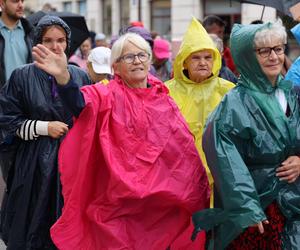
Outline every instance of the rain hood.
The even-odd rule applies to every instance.
[[[197,149],[206,168],[210,184],[214,183],[206,163],[205,156],[202,149],[202,135],[206,120],[208,116],[220,102],[223,97],[229,90],[235,86],[233,83],[218,77],[221,66],[221,55],[206,31],[197,19],[193,18],[184,37],[180,48],[174,63],[174,78],[166,82],[166,84],[169,89],[171,97],[174,99],[187,122],[191,131],[194,136]],[[197,83],[189,79],[183,72],[183,64],[187,57],[193,53],[204,49],[212,50],[214,62],[213,63],[212,76],[200,83]]]
[[[283,249],[289,250],[300,249],[300,178],[290,184],[285,181],[280,181],[276,174],[276,170],[289,156],[300,155],[300,127],[299,106],[296,95],[289,81],[285,81],[279,76],[274,88],[263,73],[256,58],[253,45],[254,36],[257,31],[271,24],[262,25],[235,25],[232,30],[231,39],[232,53],[235,63],[241,75],[237,87],[230,91],[208,119],[203,136],[203,148],[212,174],[214,178],[215,196],[215,208],[201,211],[193,215],[193,219],[195,227],[195,233],[202,230],[211,231],[213,236],[209,243],[209,249],[224,249],[244,230],[250,226],[267,219],[263,210],[275,200],[286,219],[284,231],[282,235]],[[276,87],[282,89],[285,95],[290,113],[287,117],[275,96]]]

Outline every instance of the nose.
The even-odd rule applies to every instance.
[[[279,56],[275,53],[274,49],[271,49],[271,52],[269,56],[270,59],[275,59]]]
[[[51,51],[55,52],[58,51],[60,45],[59,44],[57,41],[52,41],[51,45],[51,49],[50,47]]]
[[[134,59],[133,63],[136,64],[142,63],[141,62],[139,58],[138,55],[134,55]]]
[[[200,58],[199,61],[200,66],[201,65],[205,65],[206,63],[206,59],[204,58]]]
[[[23,7],[24,6],[24,2],[25,1],[22,0],[18,1],[18,5],[19,7]]]

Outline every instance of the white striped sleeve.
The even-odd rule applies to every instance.
[[[48,123],[50,123],[46,121],[30,120],[26,120],[16,132],[17,135],[22,139],[27,141],[28,140],[36,140],[40,135],[47,136],[48,134]]]

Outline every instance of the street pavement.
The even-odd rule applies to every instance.
[[[2,174],[0,170],[0,204],[1,206],[1,202],[3,197],[3,193],[5,189],[5,184],[2,178]],[[5,245],[1,239],[0,241],[0,250],[4,250],[6,249]]]

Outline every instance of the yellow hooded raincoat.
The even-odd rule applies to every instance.
[[[207,165],[204,153],[202,149],[202,136],[206,120],[210,114],[220,102],[222,98],[229,90],[235,86],[233,83],[218,77],[219,71],[221,67],[221,56],[218,50],[204,28],[202,26],[195,18],[193,18],[184,37],[180,48],[174,62],[174,78],[166,82],[167,87],[169,88],[170,94],[177,104],[181,112],[185,118],[195,138],[195,143],[204,165],[205,165],[211,187],[212,187],[213,181],[212,177]],[[212,50],[214,62],[213,63],[212,76],[200,83],[192,82],[183,72],[183,63],[188,56],[193,53],[205,49]]]

